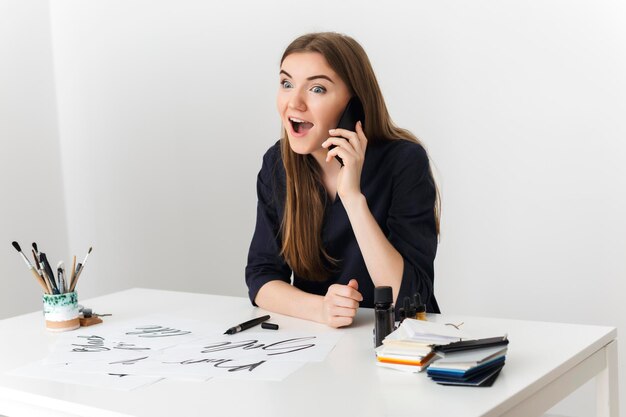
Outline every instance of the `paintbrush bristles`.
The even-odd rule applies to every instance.
[[[87,254],[86,255],[82,263],[84,265],[89,255],[92,251],[92,249],[94,248],[90,247]]]
[[[83,270],[87,259],[90,253],[91,253],[93,249],[94,248],[90,247],[86,256],[82,264],[79,263],[77,268],[76,271],[76,275],[73,281],[73,283],[69,289],[70,292],[73,291],[76,286],[78,280]]]
[[[38,273],[37,269],[33,266],[25,255],[22,251],[20,246],[18,242],[14,241],[13,240],[12,245],[20,255],[31,272],[41,286],[45,293],[48,293],[48,289],[42,276]]]
[[[21,250],[21,248],[17,241],[13,241],[12,244],[13,246],[20,255],[29,269],[34,269],[34,268],[28,259]]]

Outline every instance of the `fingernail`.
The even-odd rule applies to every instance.
[[[329,133],[333,133],[335,130],[336,129],[331,129],[330,128]]]

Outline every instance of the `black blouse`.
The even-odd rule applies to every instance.
[[[401,306],[403,298],[419,292],[428,312],[440,312],[433,291],[434,277],[433,262],[436,254],[437,240],[434,211],[435,189],[426,152],[421,145],[405,140],[388,140],[368,143],[361,178],[361,190],[372,214],[385,235],[404,260],[404,269],[396,309]],[[257,178],[258,201],[256,227],[249,250],[247,266],[245,272],[250,299],[253,303],[260,288],[269,281],[278,279],[291,284],[292,271],[280,255],[281,242],[280,227],[285,205],[286,182],[279,141],[268,150],[263,158],[263,164]],[[325,296],[329,286],[336,283],[346,285],[352,278],[358,281],[358,290],[363,297],[360,307],[374,307],[374,285],[370,277],[346,212],[338,195],[333,202],[326,197],[327,193],[320,187],[326,201],[322,233],[323,243],[328,254],[332,257],[340,260],[337,273],[324,282],[312,282],[294,274],[293,285],[306,292]]]

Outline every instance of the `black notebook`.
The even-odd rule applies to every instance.
[[[438,345],[434,346],[434,350],[443,354],[453,352],[475,349],[491,347],[508,345],[509,341],[505,335],[504,337],[496,337],[480,339],[470,340],[465,340],[457,342],[453,342],[448,344],[442,345]]]

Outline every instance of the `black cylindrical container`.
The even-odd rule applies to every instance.
[[[381,345],[384,338],[394,330],[394,308],[392,303],[393,297],[392,288],[389,286],[375,287],[374,299],[375,319],[374,338],[375,348]]]

